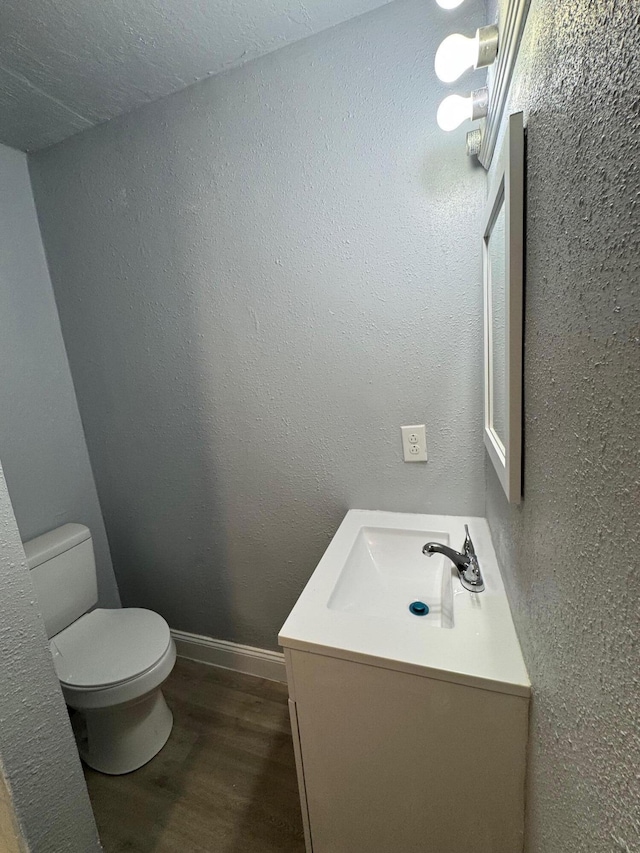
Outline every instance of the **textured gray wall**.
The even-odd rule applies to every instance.
[[[0,467],[0,661],[0,767],[9,786],[16,815],[31,853],[96,853],[101,849],[79,759],[62,693],[53,666],[44,628],[36,603],[3,473]]]
[[[96,554],[100,601],[103,606],[119,606],[119,599],[110,554],[64,345],[38,224],[25,155],[0,145],[0,360],[2,364],[0,375],[0,451],[15,513],[23,541],[68,522],[82,522],[92,529]]]
[[[534,691],[530,749],[526,833],[528,853],[640,852],[640,807],[638,769],[640,765],[640,574],[636,560],[640,547],[640,205],[638,84],[640,79],[640,32],[637,3],[588,0],[563,5],[551,0],[533,0],[512,91],[511,110],[524,109],[528,132],[526,255],[524,502],[520,508],[508,507],[492,469],[488,470],[487,514],[502,567]]]
[[[268,647],[348,507],[469,513],[481,511],[485,497],[481,421],[481,262],[472,248],[480,227],[485,175],[465,155],[463,130],[446,136],[435,125],[435,110],[443,93],[431,68],[436,46],[453,26],[470,31],[481,22],[472,5],[449,14],[419,0],[388,6],[75,137],[29,160],[57,301],[124,602],[156,608],[176,628]],[[430,458],[427,466],[401,462],[400,424],[425,421]]]

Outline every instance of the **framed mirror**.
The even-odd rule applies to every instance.
[[[510,503],[520,503],[522,491],[522,382],[523,312],[523,206],[524,184],[524,133],[522,112],[509,116],[502,147],[490,187],[483,231],[484,333],[484,444]]]

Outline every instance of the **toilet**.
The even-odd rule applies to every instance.
[[[72,721],[80,755],[87,765],[101,772],[113,775],[128,773],[144,765],[162,749],[172,731],[173,719],[160,687],[172,670],[176,659],[176,649],[167,623],[161,616],[149,610],[137,608],[109,609],[94,608],[98,601],[95,559],[90,530],[82,524],[66,524],[23,544],[29,569],[43,617],[55,668],[67,706],[76,711]]]

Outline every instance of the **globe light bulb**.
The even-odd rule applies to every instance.
[[[489,97],[487,87],[473,91],[467,98],[454,94],[449,96],[442,101],[437,112],[437,123],[442,130],[451,131],[455,129],[465,120],[474,120],[487,117]]]
[[[454,94],[444,98],[439,107],[437,113],[437,122],[440,128],[445,131],[454,131],[464,120],[471,119],[472,113],[472,97],[464,97]]]
[[[479,33],[477,31],[475,37],[469,38],[457,33],[449,36],[440,44],[435,56],[435,71],[437,76],[442,82],[451,83],[458,79],[466,70],[475,66],[478,59]]]
[[[465,0],[436,0],[439,6],[444,9],[452,9],[458,7]]]
[[[455,81],[469,68],[477,68],[487,67],[495,61],[498,51],[499,33],[497,25],[489,25],[478,29],[473,37],[468,38],[460,34],[453,34],[444,39],[436,52],[435,61],[435,71],[440,80],[447,83]]]

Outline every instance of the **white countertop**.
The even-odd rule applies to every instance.
[[[347,659],[453,682],[520,696],[529,696],[531,689],[486,521],[482,518],[349,510],[280,632],[279,641],[283,647]],[[450,546],[460,551],[465,536],[464,523],[469,526],[486,587],[480,594],[463,590],[453,567],[453,628],[432,627],[418,617],[395,621],[355,612],[343,612],[327,606],[349,553],[362,527],[376,527],[407,530],[425,530],[425,543],[433,531],[447,531]],[[425,573],[430,569],[425,556]]]

